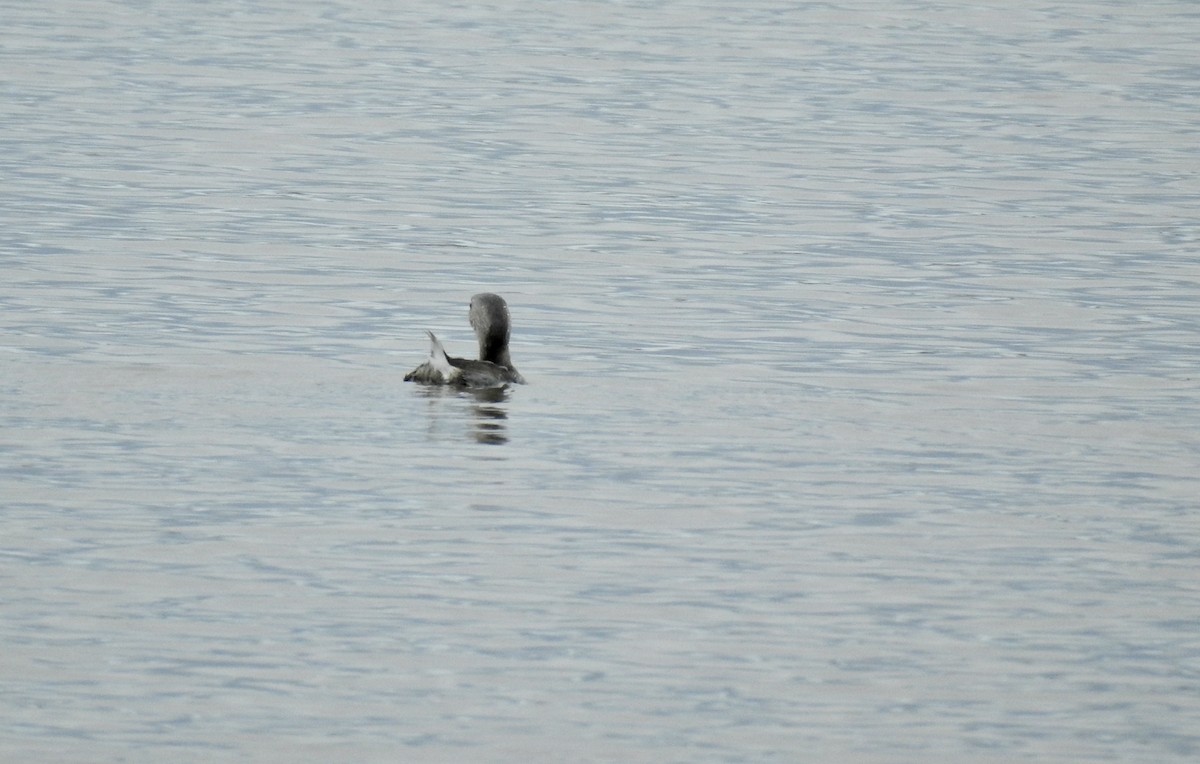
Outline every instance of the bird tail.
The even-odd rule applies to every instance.
[[[450,363],[444,348],[441,343],[432,331],[426,331],[431,340],[430,363],[434,370],[440,373],[444,379],[448,381],[452,378],[454,369]]]

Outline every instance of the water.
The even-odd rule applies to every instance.
[[[467,4],[165,2],[12,4],[3,11],[0,227],[0,495],[3,506],[0,755],[10,761],[964,761],[1193,761],[1200,751],[1199,329],[1200,19],[1191,3],[833,3],[590,2]],[[466,301],[482,289],[505,295],[515,317],[514,359],[531,384],[490,396],[423,389],[400,381],[425,355],[427,327],[459,354],[471,351]]]

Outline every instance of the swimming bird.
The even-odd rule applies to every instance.
[[[479,342],[479,360],[449,357],[441,343],[432,332],[427,332],[431,341],[430,358],[405,376],[403,380],[429,384],[449,385],[472,388],[498,387],[510,383],[525,383],[524,379],[513,365],[509,351],[510,323],[507,305],[499,295],[487,293],[473,295],[470,303],[469,320]]]

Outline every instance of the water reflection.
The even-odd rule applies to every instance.
[[[509,391],[507,387],[464,391],[476,399],[476,403],[471,407],[475,422],[474,436],[477,442],[490,445],[500,445],[508,442],[506,423],[508,411],[501,404],[508,400]]]
[[[439,423],[444,413],[443,405],[448,405],[450,401],[467,400],[475,401],[469,406],[470,420],[469,436],[479,443],[489,445],[501,445],[508,442],[507,427],[507,410],[505,406],[511,391],[508,387],[474,389],[464,389],[445,386],[415,385],[415,391],[430,401],[429,421],[427,431],[431,437],[436,437],[440,430]],[[448,410],[451,417],[456,419],[457,410]],[[444,399],[445,404],[436,402]]]

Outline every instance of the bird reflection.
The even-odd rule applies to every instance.
[[[503,404],[507,402],[510,394],[509,388],[504,387],[464,389],[445,386],[420,386],[417,393],[431,402],[435,399],[473,399],[470,408],[473,425],[469,434],[476,442],[487,445],[501,445],[508,442],[507,425],[507,409]],[[433,415],[430,422],[431,434],[436,428],[437,415]]]
[[[484,388],[467,391],[477,401],[472,407],[475,423],[474,435],[477,442],[490,445],[500,445],[508,442],[506,428],[507,412],[504,407],[497,405],[507,400],[508,388]]]

